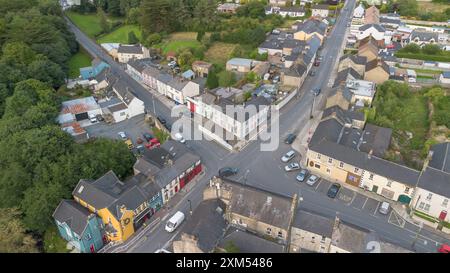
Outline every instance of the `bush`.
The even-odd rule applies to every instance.
[[[219,80],[219,86],[225,87],[229,87],[235,84],[236,82],[236,77],[234,73],[229,71],[223,71],[218,74]]]
[[[406,58],[422,60],[429,61],[446,62],[450,62],[450,55],[432,55],[422,54],[406,53],[402,52],[399,52],[395,53],[395,56],[399,58]]]

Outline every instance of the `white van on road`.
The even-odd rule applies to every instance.
[[[177,211],[168,221],[166,224],[165,229],[166,231],[170,233],[172,232],[184,221],[185,217],[184,213],[180,212],[182,211]]]

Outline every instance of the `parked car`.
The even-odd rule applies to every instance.
[[[315,87],[317,88],[314,88],[310,91],[316,96],[318,96],[320,94],[321,90],[321,88],[319,87]]]
[[[152,139],[153,139],[153,136],[149,133],[144,133],[143,135],[144,139],[148,142]]]
[[[174,134],[174,140],[179,141],[181,143],[185,143],[186,141],[183,136],[179,133],[175,133],[177,134]]]
[[[239,170],[238,168],[228,167],[224,167],[218,170],[220,171],[218,172],[220,177],[226,177],[231,176],[237,174]]]
[[[102,115],[100,114],[99,113],[96,117],[98,121],[104,121],[104,119]]]
[[[91,123],[95,123],[99,121],[98,120],[96,116],[94,115],[90,115],[89,118],[91,122]]]
[[[138,144],[142,144],[143,142],[142,138],[138,137],[136,140],[137,145]]]
[[[285,143],[288,144],[292,144],[296,138],[296,135],[291,133],[292,134],[289,134],[285,140]]]
[[[278,75],[274,77],[272,83],[275,84],[279,82],[280,78],[280,75],[279,77]]]
[[[446,244],[443,244],[439,247],[438,252],[441,253],[450,253],[450,246]]]
[[[166,124],[168,123],[164,124],[164,125],[167,129],[169,131],[173,130],[172,129],[172,128],[171,124]]]
[[[172,68],[176,67],[177,66],[177,62],[176,61],[172,61],[168,63],[168,66]]]
[[[321,178],[315,175],[311,175],[306,182],[306,184],[310,186],[314,186],[320,179]]]
[[[379,208],[379,212],[382,214],[387,215],[389,213],[390,209],[390,204],[387,202],[382,202]]]
[[[182,211],[177,211],[168,221],[166,224],[165,229],[166,231],[170,233],[174,231],[178,226],[180,226],[183,221],[184,221],[185,217],[184,213],[180,212]]]
[[[127,135],[125,134],[127,133],[120,131],[122,132],[118,132],[119,137],[123,140],[124,140],[128,139]]]
[[[139,154],[143,154],[145,150],[145,147],[143,145],[140,145],[136,146],[136,148]]]
[[[295,151],[293,150],[291,150],[287,152],[281,159],[281,161],[285,163],[289,161],[293,158],[295,157]]]
[[[288,164],[290,165],[285,166],[285,171],[287,172],[296,170],[300,169],[300,165],[297,163],[293,162],[293,163]]]
[[[336,183],[334,183],[329,189],[327,193],[327,196],[334,199],[337,195],[341,187],[341,185]]]
[[[128,147],[129,150],[130,148],[130,150],[134,148],[134,146],[131,140],[129,139],[128,139],[124,141],[125,143]]]
[[[168,122],[161,116],[157,116],[158,121],[162,124],[164,125]]]
[[[303,182],[307,177],[309,173],[310,172],[306,169],[302,169],[298,174],[296,177],[296,178],[299,182]]]
[[[310,75],[311,76],[315,76],[316,73],[315,70],[311,70]]]
[[[146,142],[145,146],[147,149],[152,149],[160,146],[160,143],[158,139],[154,138],[152,139],[147,143]]]

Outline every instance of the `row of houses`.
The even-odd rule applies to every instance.
[[[169,140],[157,148],[145,151],[142,157],[137,160],[134,166],[134,175],[122,182],[112,170],[96,180],[82,178],[72,192],[73,200],[62,200],[53,214],[54,219],[61,236],[73,246],[77,251],[86,253],[96,252],[108,243],[123,243],[131,236],[165,204],[202,172],[202,167],[200,157],[190,151],[183,145],[177,142]]]
[[[380,243],[380,252],[394,253],[399,252],[411,252],[408,250],[383,240],[375,233],[366,229],[346,223],[338,218],[327,217],[297,208],[297,196],[289,197],[270,192],[230,180],[213,177],[203,193],[203,200],[195,210],[174,240],[169,250],[175,253],[199,253],[222,252],[230,251],[228,247],[233,244],[236,252],[245,253],[281,253],[285,252],[298,253],[316,252],[321,253],[360,253],[372,251],[369,243],[375,241]]]

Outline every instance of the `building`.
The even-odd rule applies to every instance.
[[[157,210],[149,206],[150,201],[156,199],[161,199],[161,192],[157,185],[147,180],[144,176],[140,175],[135,176],[126,182],[120,181],[113,171],[109,171],[97,180],[81,179],[72,192],[75,201],[102,219],[103,229],[105,234],[104,241],[124,242]]]
[[[311,171],[334,181],[365,189],[381,195],[388,199],[408,204],[410,202],[413,191],[419,177],[419,172],[410,168],[381,158],[389,146],[390,142],[391,133],[390,129],[385,129],[372,125],[369,128],[367,124],[363,130],[355,128],[350,128],[336,119],[329,119],[321,121],[309,143],[309,149],[307,153],[307,166]]]
[[[93,59],[91,63],[92,65],[88,67],[86,67],[80,68],[80,75],[82,79],[87,80],[94,78],[104,70],[107,68],[109,68],[109,65],[99,59]]]
[[[84,253],[92,253],[96,252],[104,246],[103,224],[100,218],[78,203],[72,200],[62,200],[52,215],[54,219],[61,237],[67,241],[79,252]]]
[[[149,58],[145,58],[143,59],[131,59],[126,63],[127,68],[126,69],[129,75],[130,75],[137,81],[142,82],[143,80],[143,71],[148,67],[157,67],[157,64],[153,63],[151,59]]]
[[[218,198],[227,204],[225,216],[226,220],[234,226],[263,236],[267,236],[286,245],[297,203],[297,196],[292,197],[288,197],[269,192],[230,180],[213,177],[204,192],[204,199],[214,199]]]
[[[237,12],[235,11],[242,5],[235,3],[224,3],[222,4],[221,4],[217,7],[217,11],[223,13],[233,14]]]
[[[355,8],[353,12],[353,17],[356,18],[363,18],[365,13],[365,10],[362,4],[361,3],[358,5],[359,6]]]
[[[197,96],[200,94],[200,87],[198,83],[188,80],[182,77],[169,75],[165,72],[154,67],[147,67],[142,73],[143,83],[179,104],[184,104],[187,102],[187,98]]]
[[[439,78],[439,82],[445,84],[450,84],[450,71],[445,71],[443,72],[442,72]]]
[[[450,221],[449,209],[450,189],[450,142],[446,142],[444,143],[436,144],[431,147],[428,158],[418,181],[411,207],[416,211],[429,217],[429,219],[434,219],[429,224],[448,233],[450,233],[450,229],[447,227],[442,227],[443,221],[449,223]],[[422,218],[416,218],[424,221],[423,216]]]
[[[366,61],[366,63],[377,59],[379,55],[379,49],[377,41],[371,36],[370,36],[360,41],[360,43],[358,49],[358,56],[365,57]]]
[[[372,36],[375,40],[379,41],[381,40],[385,40],[385,35],[386,31],[384,27],[379,24],[366,24],[358,28],[359,31],[357,35],[357,40],[361,40],[366,38],[367,37]]]
[[[356,55],[346,54],[341,57],[339,61],[338,69],[338,73],[342,71],[350,68],[362,77],[364,76],[365,68],[365,66],[367,62],[367,57]]]
[[[227,252],[227,248],[231,245],[234,246],[239,253],[284,253],[285,246],[269,240],[262,238],[262,237],[252,233],[244,231],[236,227],[230,226],[227,230],[224,236],[220,241],[216,248],[219,252]]]
[[[281,63],[281,59],[283,54],[289,57],[295,49],[299,49],[305,47],[307,41],[303,40],[301,41],[294,38],[294,34],[283,31],[275,30],[269,35],[268,35],[265,41],[259,45],[258,49],[258,53],[261,54],[267,53],[269,62],[274,63]]]
[[[277,14],[283,17],[289,16],[290,17],[301,17],[305,16],[306,12],[304,8],[305,7],[299,6],[283,7],[271,6],[267,6],[265,10],[265,14],[268,15],[273,14]]]
[[[397,29],[402,23],[398,14],[395,13],[391,14],[381,15],[381,16],[379,20],[380,24],[386,28],[395,29]]]
[[[118,122],[140,115],[145,113],[145,107],[144,102],[137,98],[130,90],[123,81],[118,80],[113,86],[112,84],[112,89],[116,95],[122,102],[119,104],[108,107],[109,110],[113,116],[115,121]]]
[[[364,80],[373,82],[377,84],[381,84],[389,79],[389,65],[388,65],[382,60],[380,60],[376,59],[378,60],[373,60],[367,63],[366,66],[366,70],[364,76]]]
[[[292,27],[294,31],[294,39],[307,42],[306,41],[310,40],[313,36],[315,36],[319,38],[322,44],[325,36],[327,32],[327,24],[319,20],[313,19],[308,19],[303,22],[299,23],[295,23]]]
[[[269,4],[272,6],[286,6],[286,0],[269,0]]]
[[[212,65],[213,64],[202,61],[194,61],[192,65],[192,69],[198,77],[200,77],[207,78],[212,68]]]
[[[191,152],[182,144],[175,141],[169,140],[160,146],[160,147],[149,150],[145,150],[142,157],[138,158],[134,166],[134,171],[135,175],[143,175],[150,181],[155,184],[161,189],[162,203],[166,203],[181,190],[199,174],[202,172],[202,168],[201,161],[199,156]]]
[[[334,106],[339,106],[341,109],[346,110],[350,108],[352,97],[352,93],[347,88],[338,85],[338,86],[333,87],[328,98],[327,97],[326,106],[324,107],[328,108]]]
[[[366,9],[364,19],[364,24],[379,24],[380,22],[380,13],[378,9],[378,8],[373,5]]]
[[[439,34],[435,32],[423,31],[425,30],[418,29],[414,29],[411,33],[409,40],[409,43],[414,43],[420,46],[422,46],[428,44],[434,44],[438,43],[439,39]]]
[[[226,64],[226,70],[229,71],[234,71],[243,73],[247,73],[250,72],[253,66],[253,60],[249,59],[239,58],[233,58],[229,60],[228,60]]]
[[[365,114],[361,111],[355,111],[354,109],[350,110],[346,110],[342,109],[339,105],[333,105],[335,106],[328,107],[323,111],[322,116],[322,120],[333,118],[338,120],[342,124],[363,130],[365,123]],[[371,124],[367,124],[367,126],[372,126]],[[364,148],[363,144],[360,148]],[[381,128],[380,126],[376,128]]]
[[[103,49],[116,61],[118,60],[118,48],[120,47],[120,43],[104,43],[100,44]]]
[[[226,205],[221,199],[211,199],[209,200],[202,201],[194,211],[191,217],[188,218],[185,225],[184,225],[172,244],[173,253],[209,253],[213,252],[226,231],[227,226],[227,222],[224,217]]]
[[[302,249],[313,252],[325,253],[329,252],[335,219],[326,217],[303,210],[297,210],[291,229],[290,242],[290,253],[295,253],[302,252]]]
[[[149,58],[150,56],[149,50],[143,46],[139,44],[133,45],[120,44],[117,51],[117,57],[119,62],[122,63],[128,63],[129,60],[134,59],[140,59]]]
[[[329,16],[329,5],[320,4],[318,5],[314,5],[311,7],[312,15],[310,16],[314,17],[318,16],[319,17],[325,18]]]

